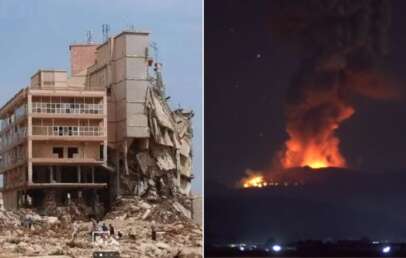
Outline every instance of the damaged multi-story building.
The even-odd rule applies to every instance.
[[[70,45],[71,74],[60,70],[40,70],[31,77],[31,84],[19,92],[0,109],[1,126],[0,137],[0,172],[4,178],[4,185],[2,190],[5,209],[13,209],[29,206],[39,208],[50,213],[56,207],[72,202],[82,204],[96,213],[109,208],[118,195],[136,195],[152,200],[164,197],[188,196],[191,190],[192,172],[192,133],[191,120],[194,112],[181,109],[173,110],[168,105],[158,61],[153,59],[149,32],[124,31],[100,44],[90,43]]]

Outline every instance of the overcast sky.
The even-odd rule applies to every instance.
[[[99,42],[102,38],[101,28],[103,24],[110,24],[111,34],[115,34],[132,25],[135,29],[151,31],[152,40],[158,44],[160,60],[164,63],[164,78],[173,108],[180,106],[193,109],[196,115],[194,119],[194,173],[196,178],[193,185],[194,191],[201,193],[202,177],[201,160],[202,136],[202,104],[201,100],[202,82],[202,15],[201,0],[120,0],[116,1],[98,0],[78,0],[64,1],[36,0],[22,1],[0,0],[0,29],[1,33],[0,50],[0,68],[1,72],[0,81],[0,105],[2,105],[20,89],[28,85],[30,77],[40,68],[69,69],[69,54],[68,45],[75,42],[86,42],[86,32],[91,30],[93,34],[93,39]]]

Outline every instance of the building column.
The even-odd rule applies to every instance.
[[[50,183],[53,183],[55,180],[54,179],[53,166],[49,166],[50,176]]]
[[[106,167],[108,164],[108,125],[108,100],[106,94],[103,98],[103,112],[104,116],[103,125],[103,134],[105,138],[104,143],[104,160]]]
[[[95,167],[93,166],[91,167],[92,177],[92,183],[96,182],[95,181]]]
[[[28,118],[27,133],[28,139],[27,150],[28,170],[27,179],[28,185],[31,185],[33,182],[32,178],[33,176],[32,154],[32,96],[30,92],[27,97],[27,108]]]
[[[129,175],[128,158],[127,160],[128,154],[128,140],[126,139],[125,138],[123,146],[124,152],[124,158],[125,174],[128,175]]]
[[[82,181],[82,179],[81,166],[78,166],[77,168],[77,172],[78,182],[81,183]]]
[[[59,166],[57,167],[56,168],[56,181],[59,183],[61,183],[61,167]]]
[[[108,148],[108,143],[109,142],[105,141],[103,147],[103,159],[105,166],[108,166],[108,154],[107,156]]]
[[[119,155],[120,156],[118,148],[118,144],[116,144],[115,152],[116,164],[116,195],[119,196],[120,196],[120,159]]]

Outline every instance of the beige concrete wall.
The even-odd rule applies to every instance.
[[[88,82],[90,88],[107,87],[111,87],[111,95],[108,100],[109,106],[115,106],[108,109],[108,121],[109,127],[108,139],[110,143],[121,142],[127,137],[136,138],[145,138],[149,137],[148,123],[145,111],[145,98],[148,85],[147,80],[149,37],[149,33],[133,32],[124,32],[100,45],[97,49],[96,54],[96,64],[89,69],[89,75]]]
[[[41,88],[40,79],[40,73],[37,73],[31,77],[31,88],[37,89]]]
[[[103,65],[109,62],[110,56],[110,44],[109,42],[105,42],[105,43],[99,46],[98,47],[96,51],[96,58],[98,66],[101,65]]]
[[[107,86],[107,70],[108,69],[104,68],[93,73],[89,78],[89,88],[93,90],[96,89],[96,90],[101,88],[105,89]]]
[[[148,81],[146,82],[148,65],[147,65],[149,41],[149,34],[125,33],[115,38],[115,58],[118,59],[114,64],[115,77],[116,83],[112,88],[117,102],[117,114],[125,114],[116,119],[120,121],[125,121],[125,125],[120,122],[119,127],[125,131],[117,135],[119,141],[126,137],[135,138],[144,138],[149,137],[148,123],[145,111],[145,99]]]
[[[125,36],[120,36],[122,37],[116,37],[114,41],[114,44],[113,57],[115,60],[119,59],[125,56],[126,54],[126,40]]]
[[[64,158],[68,158],[68,147],[74,147],[78,148],[78,158],[89,159],[93,159],[100,160],[100,147],[101,143],[95,142],[68,143],[60,142],[35,142],[33,145],[33,158],[58,158],[53,153],[53,147],[59,147],[64,148]]]
[[[201,196],[194,196],[192,199],[193,212],[192,213],[193,221],[201,225],[203,224],[203,197]]]
[[[17,209],[17,191],[6,191],[8,192],[3,192],[3,196],[4,208],[8,210],[12,210]]]
[[[39,70],[31,79],[31,87],[35,89],[61,89],[66,88],[68,87],[67,80],[67,75],[66,71],[50,70]]]
[[[26,182],[26,166],[22,166],[6,171],[6,173],[4,175],[4,188],[7,189],[12,189],[14,188],[23,186]]]
[[[71,73],[72,75],[76,75],[85,70],[89,67],[95,63],[96,57],[96,49],[98,45],[96,44],[76,44],[69,47],[70,51]]]

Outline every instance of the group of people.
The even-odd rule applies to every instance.
[[[97,237],[101,237],[103,240],[107,240],[110,237],[115,238],[113,239],[120,240],[123,236],[123,234],[119,231],[118,230],[116,235],[116,230],[112,224],[106,225],[106,223],[103,223],[93,218],[91,220],[91,225],[90,234],[93,242],[95,242]],[[73,230],[72,233],[72,240],[73,242],[76,238],[79,232],[79,225],[75,220],[72,225]],[[151,238],[153,241],[157,241],[157,232],[155,227],[155,223],[154,222],[151,226]],[[133,234],[130,229],[130,231],[128,235],[130,239],[134,239],[135,241],[135,234]]]
[[[111,224],[110,223],[108,227],[106,224],[94,219],[91,219],[92,225],[91,233],[92,237],[92,240],[95,241],[97,236],[101,236],[103,239],[107,239],[109,236],[114,238],[119,239],[122,237],[122,234],[119,230],[117,233],[117,237],[116,234],[115,229],[113,225]]]
[[[21,219],[21,224],[24,228],[31,229],[33,224],[33,220],[31,216],[28,214],[24,216]]]

